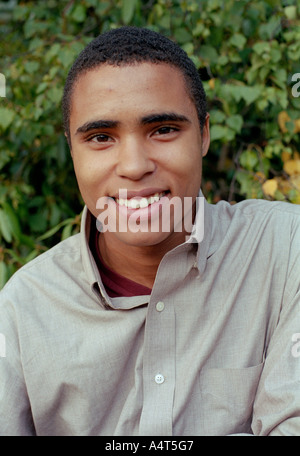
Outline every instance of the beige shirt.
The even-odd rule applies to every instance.
[[[128,298],[108,298],[88,245],[89,226],[95,222],[85,208],[82,220],[82,231],[41,255],[16,273],[0,294],[0,332],[5,338],[5,356],[0,357],[0,435],[115,435],[170,436],[223,435],[245,433],[259,435],[300,435],[300,206],[283,203],[248,200],[234,205],[222,202],[216,205],[204,204],[204,237],[200,245],[186,243],[169,252],[161,261],[151,295]]]

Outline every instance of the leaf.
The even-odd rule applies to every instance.
[[[247,195],[247,197],[250,197],[253,187],[253,180],[249,174],[250,173],[248,173],[244,171],[238,171],[236,174],[236,178],[239,183],[241,187],[241,193]]]
[[[260,37],[264,40],[270,40],[276,37],[281,31],[281,25],[280,18],[273,15],[270,20],[266,23],[262,23],[259,27],[259,33]]]
[[[291,151],[290,149],[286,149],[282,151],[281,158],[284,163],[285,162],[291,159]]]
[[[300,174],[295,175],[291,176],[290,180],[292,185],[293,185],[298,192],[298,196],[300,196]],[[299,203],[300,202],[296,203],[299,204]]]
[[[26,263],[32,260],[38,256],[40,252],[36,249],[33,250],[27,255],[25,259],[25,263]]]
[[[290,121],[291,120],[290,117],[286,111],[281,111],[278,115],[278,123],[281,130],[284,133],[288,131],[286,127],[286,123]]]
[[[300,131],[300,119],[292,120],[286,111],[281,111],[278,115],[278,123],[280,128],[283,133],[291,132],[295,133],[299,133]]]
[[[263,192],[264,192],[266,196],[274,197],[275,193],[278,188],[278,183],[276,179],[269,179],[265,181],[262,186]]]
[[[9,127],[13,120],[15,116],[15,112],[12,110],[8,108],[3,107],[5,108],[0,107],[0,128],[1,126],[3,130],[5,130]]]
[[[245,170],[253,171],[257,165],[258,163],[258,159],[257,154],[254,150],[250,149],[243,152],[240,157],[240,162],[243,168],[247,169]]]
[[[64,226],[70,223],[71,222],[73,222],[73,219],[69,218],[61,222],[57,225],[49,230],[45,233],[37,238],[37,242],[38,241],[44,240],[51,237],[52,236]]]
[[[66,225],[63,229],[61,237],[61,240],[64,240],[71,236],[73,227],[73,224],[69,224],[67,225]]]
[[[27,61],[29,62],[25,62],[24,65],[25,71],[30,74],[32,74],[36,72],[39,68],[40,66],[39,62],[35,61]]]
[[[4,261],[1,261],[0,264],[0,290],[2,289],[7,281],[8,277],[8,272],[7,267]]]
[[[11,243],[12,239],[12,235],[10,223],[7,215],[3,209],[0,209],[0,231],[2,234],[2,235],[6,242]]]
[[[249,105],[256,100],[261,96],[261,88],[259,87],[248,87],[244,86],[241,92],[243,98],[246,102],[247,105]]]
[[[228,118],[227,117],[226,123],[229,127],[235,131],[235,132],[240,133],[243,125],[243,120],[242,116],[238,115],[233,115]]]
[[[21,234],[20,238],[20,242],[21,244],[26,246],[30,248],[30,249],[34,249],[35,248],[35,244],[34,240],[30,237],[26,235],[22,234]]]
[[[263,53],[271,51],[270,50],[270,44],[267,42],[258,42],[254,44],[252,48],[258,55],[262,55]]]
[[[211,141],[218,140],[226,137],[227,135],[228,128],[220,125],[212,125],[210,132]]]
[[[73,63],[74,59],[74,53],[72,49],[68,47],[61,47],[58,52],[57,56],[59,61],[61,62],[65,69],[66,68],[67,68]],[[62,86],[58,89],[62,90]]]
[[[121,13],[122,19],[125,24],[129,24],[133,17],[136,5],[136,0],[123,0],[122,3],[122,8]]]
[[[184,27],[180,27],[175,30],[174,35],[175,39],[179,44],[188,43],[193,44],[191,43],[192,39],[192,36],[190,32],[185,28]]]
[[[226,116],[223,111],[215,109],[211,109],[210,112],[210,116],[211,124],[219,124],[225,122],[226,118]]]
[[[218,61],[218,54],[216,50],[213,46],[208,45],[204,45],[200,47],[199,52],[200,57],[210,63],[210,64],[215,63]]]
[[[86,17],[86,9],[83,5],[79,4],[77,4],[72,13],[71,16],[74,21],[80,23],[85,21]]]
[[[284,8],[284,13],[287,18],[291,20],[293,20],[297,18],[297,7],[293,5],[292,5]]]
[[[21,236],[21,229],[18,218],[17,217],[13,208],[6,202],[5,201],[2,205],[4,211],[6,216],[10,231],[14,238],[19,241]]]
[[[294,131],[295,133],[299,133],[300,131],[300,117],[298,120],[297,118],[294,122],[294,127],[295,127]]]
[[[47,98],[52,101],[55,105],[58,105],[61,101],[63,90],[61,87],[57,87],[53,86],[47,90]]]
[[[223,87],[223,90],[226,96],[226,92],[234,98],[234,99],[237,103],[242,99],[243,91],[243,86],[238,86],[227,84],[226,83]]]
[[[284,162],[284,168],[285,172],[291,176],[295,174],[300,174],[300,160],[298,159],[292,159]]]
[[[49,63],[54,57],[56,57],[61,48],[60,44],[56,43],[54,43],[46,53],[44,57],[44,59],[45,63]]]
[[[229,41],[232,45],[236,47],[240,50],[242,50],[243,49],[245,44],[247,40],[246,39],[243,34],[237,33],[231,37]]]

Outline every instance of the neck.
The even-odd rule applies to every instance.
[[[158,267],[162,259],[166,253],[185,241],[185,233],[176,233],[181,235],[153,246],[134,246],[125,244],[119,241],[114,235],[113,239],[111,233],[107,232],[99,235],[99,248],[102,258],[106,265],[119,274],[152,289],[154,283]]]

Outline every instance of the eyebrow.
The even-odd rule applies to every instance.
[[[104,128],[108,128],[108,129],[117,127],[120,123],[118,121],[108,120],[94,120],[96,121],[87,122],[81,126],[77,129],[75,134],[84,133],[86,133],[90,131],[90,130],[94,130]]]
[[[191,123],[190,119],[183,115],[171,112],[171,113],[168,112],[164,113],[156,113],[147,115],[142,117],[140,121],[141,125],[146,125],[154,123],[171,122],[182,122]],[[92,130],[103,129],[110,129],[115,128],[120,125],[120,121],[110,120],[96,120],[87,122],[81,126],[77,129],[75,134],[86,133]]]
[[[180,114],[169,112],[171,113],[166,112],[168,113],[164,113],[152,114],[142,117],[141,122],[144,125],[153,123],[168,122],[172,121],[179,122],[186,122],[191,123],[191,121],[185,116]]]

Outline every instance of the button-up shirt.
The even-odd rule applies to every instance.
[[[247,200],[234,205],[224,202],[213,205],[204,203],[204,238],[199,244],[185,242],[167,253],[160,263],[151,295],[110,298],[104,288],[89,245],[90,227],[95,220],[86,208],[83,212],[81,233],[68,238],[20,269],[10,280],[0,294],[0,409],[0,435],[45,435],[168,436],[249,434],[260,435],[300,435],[300,206],[285,203]]]

